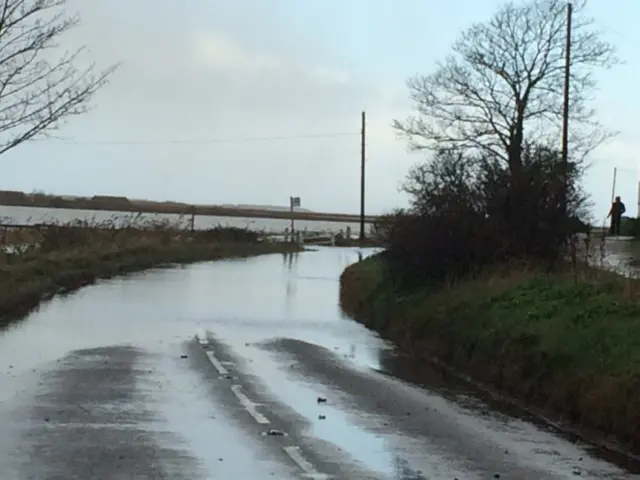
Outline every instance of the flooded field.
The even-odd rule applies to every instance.
[[[191,216],[187,215],[159,214],[147,214],[143,215],[119,212],[54,209],[49,209],[26,207],[0,206],[0,224],[16,224],[25,225],[43,223],[66,223],[78,220],[88,221],[92,223],[112,222],[116,225],[127,225],[133,220],[138,223],[153,221],[167,221],[187,229],[191,224]],[[196,216],[194,224],[196,229],[206,229],[219,226],[243,228],[270,233],[281,233],[292,225],[289,219],[232,217]],[[299,220],[295,220],[295,229],[313,232],[332,232],[337,233],[350,227],[353,236],[358,236],[360,228],[357,223]],[[368,230],[371,225],[367,225]]]
[[[636,241],[630,237],[608,237],[604,238],[596,236],[590,240],[589,243],[585,245],[585,237],[581,237],[578,241],[577,246],[577,261],[583,263],[587,262],[594,266],[603,268],[614,271],[623,275],[635,277],[640,276],[640,241]]]

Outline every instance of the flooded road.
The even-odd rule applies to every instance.
[[[635,478],[634,474],[591,455],[588,446],[580,446],[531,423],[495,411],[471,392],[440,378],[423,388],[402,380],[400,358],[380,338],[341,314],[338,305],[338,277],[345,267],[358,259],[358,250],[330,248],[290,255],[277,255],[156,270],[104,282],[52,300],[22,322],[0,334],[0,460],[2,479],[231,479],[490,479]]]

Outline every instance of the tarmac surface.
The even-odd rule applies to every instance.
[[[347,265],[372,252],[355,249],[320,248],[315,251],[158,269],[90,286],[68,296],[54,298],[23,321],[0,333],[0,476],[3,480],[142,479],[382,479],[405,480],[446,479],[640,479],[635,464],[607,461],[591,446],[575,443],[562,434],[533,420],[511,415],[496,402],[487,402],[470,387],[434,369],[429,373],[420,365],[421,385],[410,382],[412,366],[381,339],[341,313],[337,304],[339,275]]]

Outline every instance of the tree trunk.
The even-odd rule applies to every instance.
[[[517,109],[515,121],[512,128],[510,142],[508,152],[508,163],[511,174],[514,178],[518,178],[522,171],[522,156],[524,136],[524,105],[522,102],[518,102],[516,108]]]

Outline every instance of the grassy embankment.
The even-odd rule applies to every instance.
[[[403,293],[393,292],[383,255],[376,255],[347,268],[341,278],[341,305],[346,312],[393,341],[418,359],[428,361],[435,358],[485,384],[506,393],[548,414],[616,439],[635,449],[640,443],[640,281],[585,267],[563,274],[545,274],[530,270],[506,269],[437,289],[425,288]]]
[[[132,229],[114,229],[106,225],[80,225],[36,230],[8,230],[0,235],[2,249],[0,253],[0,326],[6,325],[39,305],[41,301],[58,293],[67,292],[94,282],[99,278],[105,278],[167,264],[179,264],[236,257],[246,257],[261,254],[301,250],[297,245],[277,243],[260,242],[256,234],[238,229],[219,228],[203,232],[184,232],[163,226],[148,230]]]

